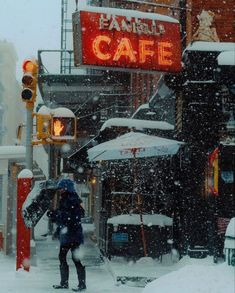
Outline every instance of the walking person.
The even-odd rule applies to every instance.
[[[83,237],[83,233],[81,223],[81,219],[84,215],[84,210],[81,205],[82,202],[75,190],[74,183],[71,179],[66,179],[59,180],[57,187],[60,193],[60,197],[59,204],[57,209],[53,211],[48,211],[47,215],[51,218],[51,220],[57,224],[57,232],[60,243],[59,257],[60,265],[60,274],[61,280],[59,285],[53,285],[54,289],[69,289],[69,267],[67,261],[67,254],[70,249],[72,254],[72,259],[75,265],[77,273],[78,281],[78,287],[72,290],[78,292],[82,291],[86,289],[86,277],[85,266],[82,265],[78,257],[78,250],[80,246],[84,242]]]

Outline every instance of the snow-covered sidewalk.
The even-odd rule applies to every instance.
[[[220,264],[214,264],[212,256],[204,259],[194,259],[187,256],[183,257],[179,262],[175,262],[177,258],[173,259],[174,255],[168,256],[164,256],[162,262],[146,257],[134,262],[130,261],[128,262],[121,258],[113,258],[108,264],[101,261],[97,250],[92,242],[87,241],[80,253],[80,258],[84,261],[87,268],[87,293],[167,293],[173,292],[174,293],[235,293],[235,268],[224,263]],[[36,235],[36,240],[37,266],[31,266],[29,273],[22,270],[16,272],[15,267],[15,257],[4,256],[0,251],[0,293],[21,293],[28,292],[32,293],[55,292],[51,286],[58,283],[60,278],[59,273],[59,263],[58,258],[59,244],[57,240],[52,240],[50,236],[46,237],[40,236],[45,233],[45,225],[40,225],[35,229]],[[115,276],[124,276],[145,276],[149,278],[157,278],[149,284],[144,288],[136,287],[136,283],[128,282],[124,285],[117,286],[115,282]],[[77,278],[74,265],[69,254],[68,259],[70,270],[70,276],[69,280],[70,288],[77,286]],[[87,224],[84,233],[88,233],[94,229]],[[66,289],[59,292],[72,292]]]

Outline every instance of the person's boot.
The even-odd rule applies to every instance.
[[[69,274],[69,268],[67,264],[65,265],[61,265],[60,267],[60,271],[61,281],[59,285],[53,285],[53,288],[56,289],[67,289],[69,288],[68,284]]]
[[[75,292],[80,292],[86,290],[86,275],[85,266],[79,266],[81,267],[77,267],[78,283],[79,281],[78,287],[76,288],[71,289]]]

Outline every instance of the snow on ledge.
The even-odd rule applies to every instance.
[[[144,225],[149,226],[158,226],[162,227],[167,226],[172,226],[173,222],[172,218],[168,217],[164,215],[158,214],[144,214],[143,217],[143,221]],[[113,217],[108,219],[107,223],[115,226],[116,225],[139,225],[141,224],[140,219],[140,215],[138,214],[125,214],[116,216]]]
[[[25,146],[0,146],[0,159],[21,159],[25,158],[26,153],[26,149]]]

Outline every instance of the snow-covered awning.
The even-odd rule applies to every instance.
[[[186,48],[186,51],[206,51],[210,52],[213,51],[218,52],[229,51],[233,51],[235,47],[235,43],[231,42],[209,42],[201,41],[197,41],[192,43]]]
[[[127,118],[113,118],[109,119],[102,125],[101,130],[102,132],[105,128],[109,128],[114,126],[119,127],[123,127],[134,128],[137,130],[150,129],[169,130],[174,130],[174,126],[171,124],[167,122],[163,121],[154,121],[137,119]]]
[[[0,146],[0,159],[24,159],[26,155],[26,148],[23,146]]]
[[[168,226],[172,226],[173,222],[172,218],[169,217],[165,215],[159,214],[144,214],[143,217],[143,224],[150,227],[151,226],[158,226],[163,227]],[[120,215],[109,218],[107,222],[108,224],[117,225],[141,225],[140,216],[139,214],[122,214],[124,215]]]

